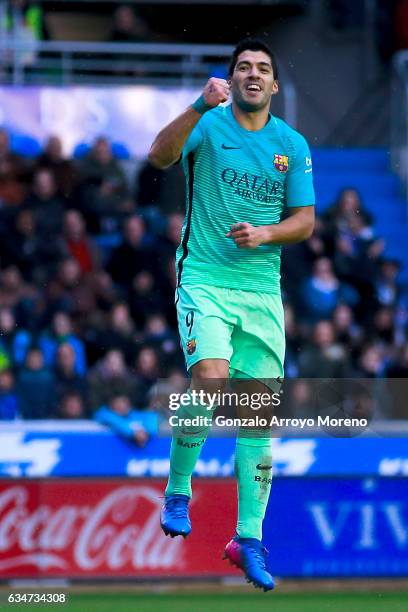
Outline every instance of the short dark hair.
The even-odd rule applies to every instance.
[[[254,51],[262,51],[270,57],[274,78],[276,81],[278,78],[278,68],[276,60],[274,55],[269,46],[264,42],[260,39],[256,38],[245,38],[240,41],[236,46],[233,52],[230,63],[228,73],[230,77],[233,73],[237,62],[238,57],[242,52],[247,50]]]

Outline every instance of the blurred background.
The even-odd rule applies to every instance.
[[[350,415],[368,416],[377,423],[376,436],[274,438],[275,476],[265,535],[274,573],[287,577],[408,576],[408,516],[407,509],[408,443],[407,375],[408,365],[408,4],[407,0],[216,0],[114,2],[101,0],[37,2],[14,0],[0,2],[0,475],[0,569],[5,580],[34,577],[95,578],[108,579],[193,577],[230,580],[237,574],[220,560],[223,545],[232,536],[235,518],[234,439],[209,438],[197,467],[197,499],[211,498],[210,506],[193,502],[193,516],[204,528],[187,542],[169,541],[159,532],[157,519],[168,465],[169,436],[160,395],[185,383],[186,374],[179,344],[173,300],[175,285],[174,259],[184,216],[184,182],[180,166],[163,171],[152,168],[145,157],[157,132],[194,100],[210,76],[225,77],[231,50],[240,38],[251,34],[265,39],[276,53],[280,70],[280,90],[271,110],[305,135],[312,147],[318,218],[313,237],[283,250],[282,274],[287,336],[286,377],[292,381],[286,416],[310,416],[315,411],[313,387],[307,378],[370,380],[375,392],[359,391],[345,410]],[[294,540],[289,551],[286,546],[289,530]]]

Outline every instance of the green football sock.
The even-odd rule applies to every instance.
[[[272,478],[272,462],[271,437],[261,437],[259,432],[253,432],[252,436],[247,430],[244,435],[241,431],[237,438],[235,460],[235,471],[237,479],[238,497],[238,515],[236,532],[239,537],[246,538],[255,538],[262,541],[262,525],[270,493]]]
[[[203,404],[199,404],[191,402],[188,406],[180,406],[176,413],[179,418],[192,418],[197,416],[206,417],[211,421],[208,425],[203,424],[198,426],[187,426],[173,427],[173,435],[171,445],[169,478],[165,492],[165,496],[176,494],[182,494],[192,497],[191,477],[203,445],[207,437],[211,427],[212,416],[215,409],[210,410]]]

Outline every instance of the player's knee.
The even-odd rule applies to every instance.
[[[228,378],[229,370],[229,362],[225,360],[219,359],[204,359],[193,366],[192,371],[192,377],[198,379]]]
[[[193,366],[192,371],[192,386],[196,389],[202,389],[208,392],[223,391],[226,384],[229,372],[229,363],[224,360],[202,360]]]

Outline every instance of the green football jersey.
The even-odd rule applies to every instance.
[[[180,245],[177,251],[176,268],[178,285],[204,284],[235,289],[280,293],[280,261],[281,247],[277,245],[261,245],[254,249],[241,249],[226,235],[233,223],[248,222],[255,226],[275,224],[280,222],[284,206],[297,207],[314,205],[315,201],[312,174],[312,164],[309,148],[304,137],[280,119],[270,115],[267,124],[258,131],[248,131],[237,123],[230,106],[224,107],[220,106],[204,114],[189,136],[182,153],[182,162],[186,179],[186,213]]]

